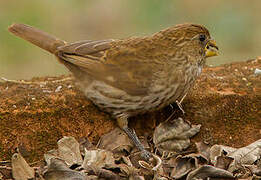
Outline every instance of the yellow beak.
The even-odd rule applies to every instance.
[[[205,47],[205,56],[208,57],[217,56],[218,54],[218,48],[216,44],[215,40],[211,40],[213,39],[209,40]]]

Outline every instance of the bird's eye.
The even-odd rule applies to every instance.
[[[206,37],[204,34],[202,34],[199,36],[199,40],[202,42],[205,41]]]

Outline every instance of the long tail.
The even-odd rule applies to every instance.
[[[53,36],[49,35],[49,34],[38,29],[24,24],[12,24],[8,29],[10,32],[19,37],[30,42],[35,45],[54,54],[59,46],[65,45],[65,42]]]

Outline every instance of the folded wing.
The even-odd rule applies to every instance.
[[[157,65],[157,68],[151,67],[156,65],[149,59],[143,59],[143,57],[138,57],[135,52],[135,48],[131,51],[127,48],[120,46],[115,47],[112,43],[116,40],[108,39],[110,40],[92,41],[89,40],[76,42],[74,43],[59,47],[56,54],[72,72],[76,75],[80,73],[82,77],[86,75],[95,80],[101,81],[116,88],[120,89],[133,96],[138,96],[147,94],[153,81],[154,73],[160,69],[160,65]],[[75,66],[71,69],[70,66]],[[137,46],[137,51],[139,49]]]

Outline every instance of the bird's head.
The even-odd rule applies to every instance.
[[[177,47],[182,50],[182,52],[186,54],[195,57],[201,56],[200,57],[206,58],[219,55],[218,54],[218,47],[214,39],[212,39],[209,32],[206,27],[196,24],[187,23],[185,24],[180,24],[168,29],[161,33],[165,34],[166,33],[168,37],[172,38],[173,43],[172,43],[174,47]]]
[[[218,47],[215,40],[211,38],[210,34],[206,27],[196,24],[191,24],[187,23],[189,24],[177,25],[179,31],[183,31],[184,35],[186,41],[188,41],[188,45],[196,48],[200,49],[203,54],[206,58],[219,55],[218,54]]]

